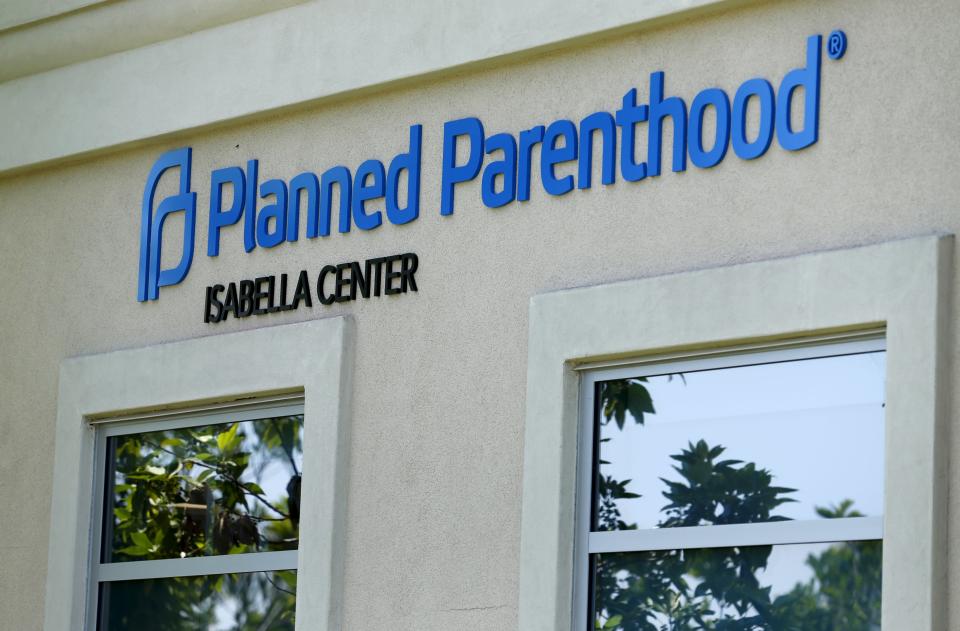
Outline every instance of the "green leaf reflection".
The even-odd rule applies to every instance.
[[[598,631],[664,631],[687,630],[735,631],[876,631],[880,629],[881,542],[836,543],[804,560],[813,577],[777,597],[760,578],[770,559],[773,546],[753,546],[594,555],[594,627]],[[793,489],[774,485],[772,472],[753,463],[726,457],[726,447],[697,440],[671,456],[677,479],[662,479],[666,501],[658,527],[695,526],[777,521],[787,519],[775,513],[778,507],[792,500]],[[644,378],[603,382],[598,391],[599,423],[623,429],[629,419],[642,426],[648,414],[654,414],[654,403]],[[618,502],[639,496],[629,490],[630,480],[618,480],[598,470],[595,529],[614,530],[637,528],[623,519]],[[852,501],[844,498],[834,506],[815,508],[820,518],[858,517]]]
[[[109,538],[105,538],[105,557],[112,562],[296,549],[298,544],[300,472],[298,462],[302,455],[302,416],[291,416],[198,427],[117,436],[111,440],[114,468],[112,478],[113,515]]]

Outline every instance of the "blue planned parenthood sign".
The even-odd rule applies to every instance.
[[[486,134],[480,118],[466,117],[444,123],[439,198],[441,216],[455,213],[457,186],[480,177],[481,202],[491,209],[530,199],[533,168],[538,168],[543,191],[554,196],[592,187],[594,159],[600,162],[600,180],[605,185],[615,184],[618,176],[629,183],[661,175],[665,140],[664,122],[670,119],[673,129],[669,161],[672,172],[686,171],[689,162],[704,170],[722,162],[731,148],[739,159],[752,160],[765,154],[775,139],[786,151],[798,151],[818,142],[821,66],[824,43],[821,34],[807,37],[804,65],[788,72],[776,86],[765,78],[752,78],[743,82],[732,96],[717,86],[701,90],[688,105],[680,96],[668,96],[665,71],[650,73],[647,103],[639,102],[637,88],[628,89],[615,112],[596,111],[576,123],[566,118],[513,133]],[[244,251],[272,247],[300,238],[302,222],[306,238],[330,237],[332,231],[373,230],[388,222],[398,226],[418,219],[421,206],[422,125],[410,125],[408,148],[387,162],[369,158],[352,170],[339,164],[318,174],[307,171],[290,178],[260,181],[258,160],[214,170],[210,175],[207,256],[219,256],[222,229],[242,223]],[[149,173],[143,195],[141,227],[138,301],[157,300],[160,287],[181,283],[189,272],[194,254],[197,194],[191,190],[192,148],[184,147],[162,154]],[[164,221],[175,212],[184,212],[183,250],[177,266],[165,270],[160,265]],[[179,192],[160,201],[154,210],[155,194],[162,175],[171,170],[179,170]],[[845,33],[835,30],[826,40],[827,56],[839,60],[848,49]],[[210,316],[210,306],[221,302],[218,290],[207,296],[207,321],[220,321],[218,315]],[[647,154],[638,161],[635,146],[645,125]],[[575,174],[557,175],[557,166],[576,162]],[[748,105],[758,113],[759,122],[747,130]],[[711,109],[717,122],[707,135],[704,120]],[[791,110],[803,110],[802,124],[793,126]],[[319,285],[313,292],[318,297],[332,294]],[[400,181],[405,174],[407,185],[402,200]],[[594,156],[594,135],[600,138],[598,155]],[[539,164],[534,166],[534,148],[539,147]],[[230,303],[240,304],[240,288]],[[355,270],[351,278],[367,278]]]

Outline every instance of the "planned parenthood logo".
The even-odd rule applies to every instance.
[[[671,93],[665,71],[650,72],[646,94],[631,86],[612,107],[591,113],[580,120],[531,121],[529,128],[487,135],[481,120],[472,116],[445,122],[440,152],[439,215],[454,215],[458,186],[460,208],[497,208],[529,201],[533,194],[559,196],[594,187],[597,161],[602,185],[612,185],[618,180],[645,187],[665,173],[714,168],[731,155],[744,162],[758,159],[777,143],[782,151],[797,152],[818,143],[822,58],[843,59],[850,43],[843,31],[835,30],[826,39],[818,33],[806,38],[803,61],[775,81],[755,76],[732,91],[710,86],[687,98]],[[318,173],[310,169],[290,177],[275,177],[269,164],[262,170],[258,160],[212,170],[208,182],[207,257],[219,256],[222,237],[248,253],[258,248],[268,249],[303,239],[326,239],[334,233],[376,230],[390,223],[398,227],[420,218],[422,124],[409,125],[407,144],[388,161],[370,157],[354,168],[338,164]],[[185,147],[163,153],[151,169],[143,192],[138,301],[157,300],[160,288],[184,281],[193,260],[197,196],[191,190],[191,148]],[[372,287],[375,297],[414,287],[415,256],[369,258],[361,269],[350,264],[323,267],[314,290],[301,273],[292,304],[309,303],[311,291],[324,303],[366,297]],[[286,310],[284,274],[277,285],[269,275],[247,282],[207,287],[207,321],[220,321],[225,313],[243,314]],[[183,211],[183,249],[176,267],[161,270],[162,237],[168,216]],[[179,191],[153,205],[160,180],[167,171],[179,172]],[[480,198],[464,198],[468,190]],[[551,230],[548,223],[536,229]]]
[[[153,166],[149,174],[143,196],[141,228],[138,295],[138,301],[155,300],[159,297],[159,287],[180,283],[187,275],[193,259],[196,212],[196,193],[190,191],[192,149],[181,148],[164,153]],[[183,249],[178,266],[170,269],[160,270],[164,222],[170,214],[181,211],[185,212],[184,221]],[[160,180],[164,173],[179,166],[179,194],[167,197],[153,210],[154,198]]]

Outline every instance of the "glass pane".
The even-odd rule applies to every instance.
[[[885,352],[868,353],[608,381],[597,384],[598,470],[593,530],[612,530],[742,523],[864,515],[877,517],[883,514],[884,396]]]
[[[100,607],[98,627],[100,631],[222,631],[293,631],[295,618],[296,571],[281,571],[124,581],[102,583],[100,589]]]
[[[594,557],[594,598],[593,629],[607,631],[715,630],[760,631],[876,631],[880,629],[882,545],[880,541],[846,543],[786,545],[601,554]]]
[[[103,546],[103,562],[116,562],[297,549],[298,541],[303,416],[297,415],[110,437],[107,442],[108,471]]]

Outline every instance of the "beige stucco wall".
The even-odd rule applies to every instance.
[[[0,626],[27,630],[41,627],[49,513],[58,365],[68,357],[344,313],[355,315],[357,338],[343,628],[353,630],[507,629],[516,627],[522,441],[524,416],[528,298],[540,292],[940,232],[960,232],[960,180],[953,163],[960,123],[954,112],[960,93],[959,5],[954,2],[864,2],[774,2],[670,25],[517,62],[384,91],[0,180],[0,322],[0,507]],[[820,142],[803,152],[787,153],[775,146],[762,158],[747,164],[730,153],[721,166],[549,198],[535,180],[532,201],[489,211],[479,202],[479,180],[457,189],[457,214],[438,216],[441,124],[464,115],[480,116],[489,134],[616,108],[623,93],[634,85],[645,95],[649,71],[666,70],[668,92],[689,98],[715,83],[732,92],[743,80],[757,75],[777,80],[803,62],[806,36],[844,27],[851,45],[843,61],[824,60]],[[422,215],[415,223],[242,253],[240,230],[226,230],[219,259],[205,257],[209,170],[260,158],[261,180],[375,158],[388,159],[406,146],[408,124],[424,124]],[[205,285],[405,251],[420,254],[419,293],[207,325],[201,321]],[[184,144],[194,148],[194,187],[198,194],[197,255],[185,283],[162,291],[158,303],[136,303],[140,200],[147,171],[161,151]],[[950,578],[960,582],[960,537],[951,534]],[[960,601],[951,604],[951,628],[960,628]],[[960,523],[960,502],[950,502],[951,523]],[[960,432],[953,432],[950,452],[960,455]],[[256,370],[255,359],[226,370]],[[960,488],[960,471],[954,466],[952,489]]]
[[[50,18],[104,3],[107,0],[7,0],[0,9],[0,29],[11,28]]]
[[[0,134],[11,149],[0,153],[0,173],[18,171],[83,155],[90,156],[121,145],[132,145],[185,130],[199,129],[298,105],[351,95],[372,86],[404,83],[431,74],[562,47],[570,43],[716,11],[753,0],[600,0],[595,3],[557,3],[553,0],[487,0],[482,3],[419,0],[415,3],[385,3],[374,0],[308,0],[296,5],[296,0],[221,0],[205,2],[203,10],[184,11],[185,0],[149,4],[149,10],[139,7],[145,0],[122,0],[94,9],[0,34]],[[251,89],[251,84],[270,83],[269,89]],[[87,125],[70,124],[80,118]]]

